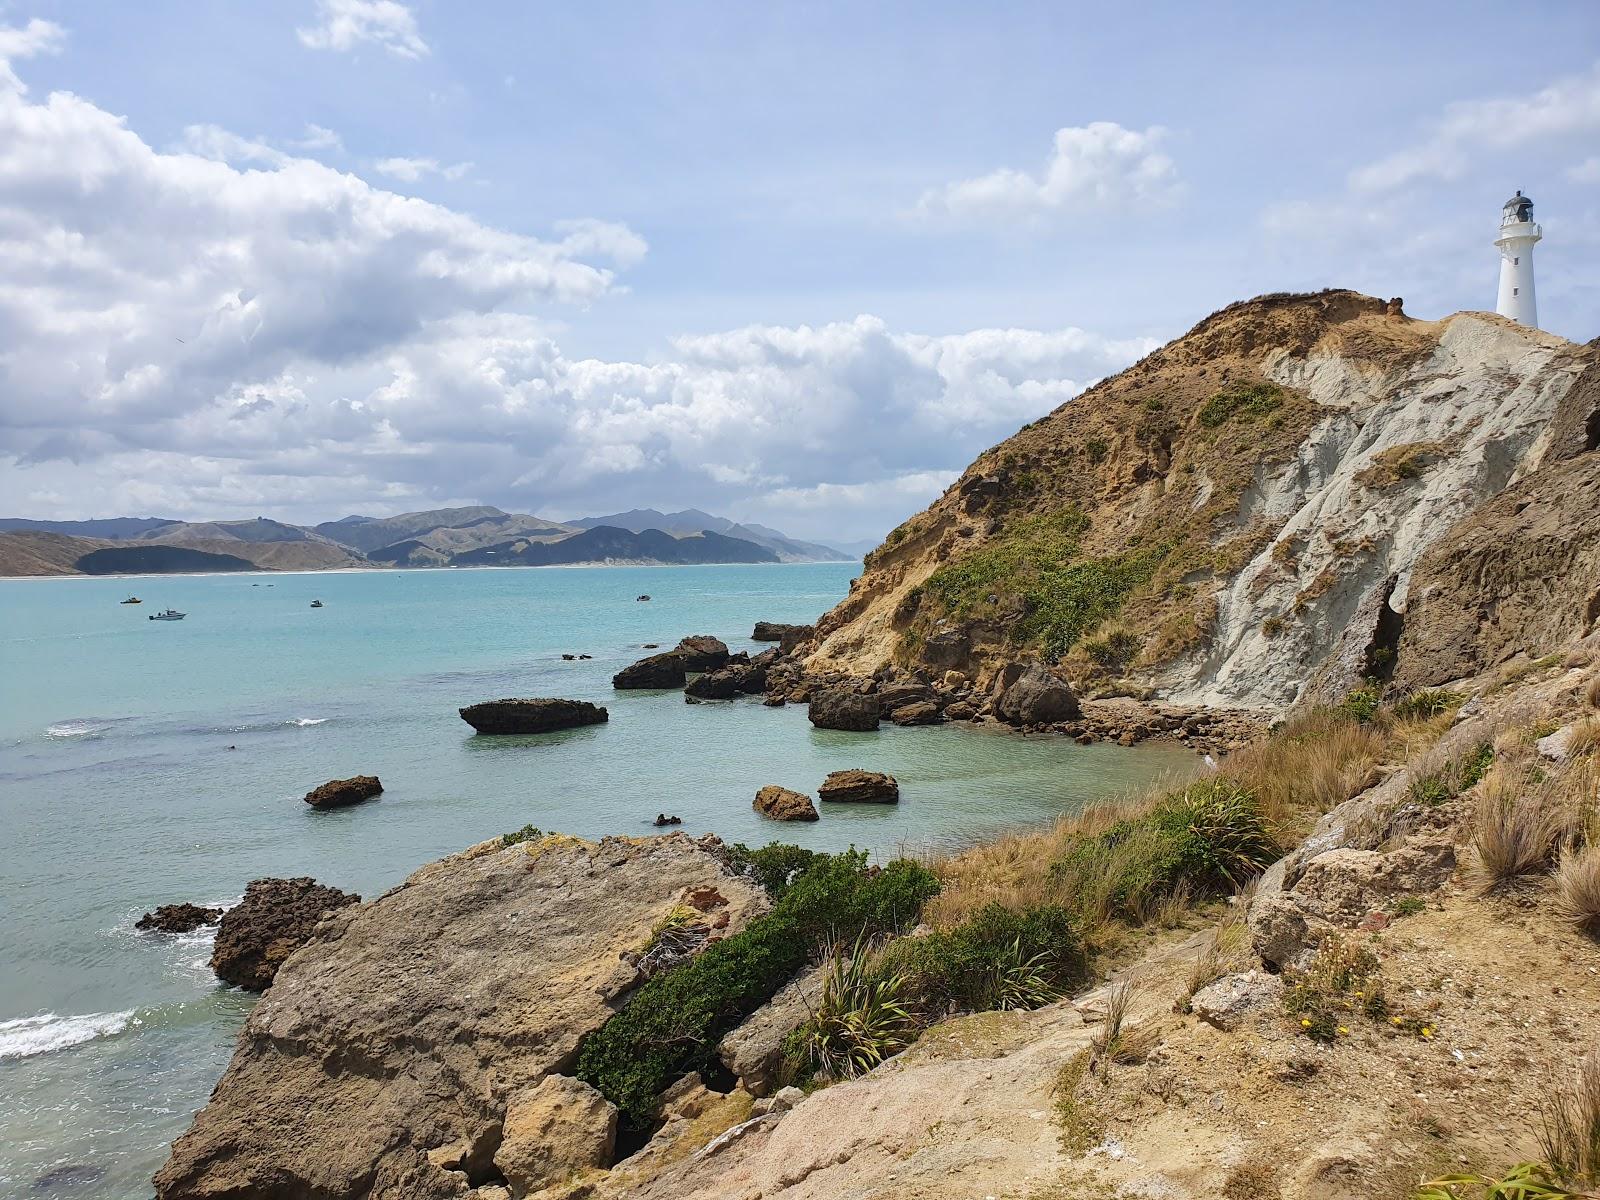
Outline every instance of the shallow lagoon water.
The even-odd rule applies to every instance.
[[[1193,767],[1193,756],[1173,748],[1092,746],[947,726],[855,734],[812,730],[801,708],[768,709],[755,699],[689,706],[680,693],[613,692],[609,677],[653,642],[668,648],[687,633],[714,633],[741,650],[756,619],[809,622],[844,595],[857,564],[337,573],[0,581],[0,1193],[112,1198],[149,1196],[149,1177],[220,1075],[251,997],[219,986],[207,970],[208,934],[166,940],[132,931],[139,914],[165,901],[231,903],[256,876],[303,875],[372,897],[429,860],[526,823],[587,837],[649,833],[657,811],[682,816],[684,831],[758,844],[776,838],[822,849],[949,849]],[[749,802],[760,785],[778,783],[812,793],[828,771],[854,766],[890,771],[901,781],[900,806],[828,806],[817,824],[780,826],[756,817]],[[520,695],[564,696],[606,704],[610,723],[538,738],[475,738],[455,709],[478,700]],[[314,813],[299,798],[316,783],[360,772],[380,775],[384,796],[351,809]],[[146,620],[168,605],[190,613],[182,623]]]

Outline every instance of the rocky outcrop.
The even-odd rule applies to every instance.
[[[768,785],[761,788],[756,794],[753,804],[754,810],[773,820],[810,822],[818,820],[818,813],[810,798],[802,793],[775,785]]]
[[[1232,1031],[1257,1013],[1281,1005],[1284,988],[1282,977],[1259,970],[1251,970],[1222,978],[1196,992],[1190,1001],[1190,1008],[1201,1020],[1222,1031]]]
[[[509,1099],[503,1124],[503,1138],[492,1160],[517,1200],[585,1169],[609,1166],[614,1152],[618,1118],[617,1109],[586,1083],[566,1076],[551,1075]]]
[[[222,981],[253,991],[263,991],[272,984],[280,967],[294,952],[311,941],[324,917],[360,901],[360,896],[319,884],[307,876],[287,879],[270,878],[253,881],[247,887],[242,902],[222,914],[210,961],[211,968]]]
[[[785,1039],[810,1016],[821,995],[824,967],[813,967],[775,993],[772,999],[724,1037],[717,1050],[718,1058],[746,1091],[757,1097],[769,1096],[782,1083]]]
[[[807,719],[817,728],[853,731],[876,731],[881,719],[879,700],[873,695],[865,695],[840,689],[830,689],[810,698]]]
[[[729,665],[700,675],[688,683],[685,689],[686,698],[702,700],[728,700],[740,695],[762,694],[767,684],[767,666],[746,659],[742,661],[730,661]]]
[[[719,842],[671,835],[590,843],[552,836],[503,847],[499,838],[423,868],[396,888],[368,904],[344,908],[280,968],[275,984],[250,1014],[224,1078],[155,1179],[160,1200],[276,1200],[299,1196],[356,1200],[431,1200],[510,1180],[514,1170],[531,1179],[566,1162],[591,1161],[601,1156],[604,1110],[584,1097],[578,1123],[567,1124],[568,1083],[540,1085],[570,1069],[581,1041],[607,1019],[643,974],[621,956],[649,944],[653,928],[674,909],[712,891],[723,901],[716,920],[735,932],[769,905],[760,887],[731,872]]]
[[[1049,725],[1072,720],[1080,715],[1079,703],[1067,681],[1041,663],[1029,663],[1005,681],[995,703],[995,713],[1004,722],[1022,727]]]
[[[612,681],[613,687],[619,690],[670,690],[684,687],[687,679],[685,661],[682,655],[675,650],[649,656],[634,663],[614,675]]]
[[[1368,648],[1390,654],[1393,618],[1426,632],[1412,614],[1414,573],[1431,546],[1483,503],[1559,457],[1583,453],[1600,431],[1600,346],[1583,347],[1489,314],[1462,313],[1438,322],[1415,321],[1381,300],[1333,290],[1312,295],[1269,296],[1231,306],[983,454],[943,496],[892,533],[805,649],[807,670],[869,676],[891,662],[934,670],[955,669],[985,683],[1021,649],[1055,657],[1080,696],[1106,677],[1175,704],[1269,710],[1300,702],[1326,660],[1342,656],[1341,679],[1360,669]],[[1538,602],[1539,538],[1503,622],[1490,622],[1487,639],[1513,639],[1517,612]],[[1585,600],[1576,584],[1559,595],[1563,612],[1582,614]],[[1568,631],[1538,613],[1538,639]]]
[[[719,639],[709,635],[692,635],[682,639],[676,649],[687,671],[696,672],[714,671],[729,664],[730,654],[727,645]]]
[[[1395,683],[1405,691],[1466,677],[1517,656],[1540,657],[1600,627],[1600,451],[1589,451],[1537,472],[1498,495],[1453,528],[1420,560],[1412,578],[1411,596],[1398,649]]]
[[[381,794],[384,788],[377,776],[362,775],[340,780],[330,780],[304,795],[304,802],[316,809],[323,810],[353,805]]]
[[[159,906],[152,912],[145,913],[135,924],[135,928],[141,931],[177,934],[188,933],[204,926],[217,923],[224,910],[219,907],[205,907],[186,902]]]
[[[943,715],[937,705],[931,701],[920,701],[898,707],[890,713],[889,719],[896,725],[909,726],[935,724],[943,721]]]
[[[750,640],[761,642],[779,642],[792,631],[810,628],[805,626],[764,621],[756,621]]]
[[[535,734],[607,722],[609,718],[608,709],[588,702],[563,699],[503,699],[483,702],[459,709],[459,715],[481,735]]]
[[[793,654],[802,645],[809,641],[815,634],[815,627],[811,625],[790,626],[781,636],[778,647],[780,654],[787,655]]]
[[[886,773],[857,769],[847,769],[829,774],[819,789],[819,800],[831,803],[897,803],[899,798],[898,780]]]

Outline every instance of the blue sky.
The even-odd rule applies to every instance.
[[[933,497],[980,450],[1229,301],[1266,291],[1339,285],[1404,298],[1418,317],[1493,305],[1497,209],[1517,186],[1534,196],[1547,238],[1538,251],[1542,325],[1579,341],[1600,334],[1600,5],[1237,5],[649,4],[571,6],[383,0],[39,3],[0,6],[0,59],[0,238],[0,428],[0,510],[21,515],[330,516],[482,501],[565,517],[638,505],[698,506],[819,538],[876,536]]]

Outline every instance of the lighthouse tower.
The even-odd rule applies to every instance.
[[[1504,204],[1499,234],[1494,243],[1502,256],[1496,312],[1530,328],[1538,328],[1533,262],[1533,247],[1542,237],[1541,227],[1532,220],[1532,201],[1519,191]]]

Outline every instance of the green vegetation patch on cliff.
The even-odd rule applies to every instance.
[[[1013,598],[1021,601],[1022,614],[1010,623],[1009,636],[1014,642],[1037,645],[1049,659],[1056,660],[1103,621],[1116,614],[1133,591],[1148,582],[1171,549],[1170,543],[1135,544],[1116,554],[1082,558],[1079,547],[1090,522],[1081,511],[1073,507],[1062,512],[1025,518],[1004,536],[934,571],[920,591],[919,603],[928,616],[962,620],[1002,611]]]
[[[1282,405],[1285,393],[1277,385],[1269,383],[1255,383],[1222,389],[1205,400],[1198,410],[1199,423],[1208,428],[1216,428],[1234,419],[1247,419],[1270,415]]]
[[[772,880],[779,895],[773,910],[734,935],[716,942],[689,961],[650,980],[636,990],[625,1007],[583,1043],[575,1073],[617,1105],[624,1125],[635,1131],[650,1127],[661,1091],[683,1075],[709,1066],[721,1035],[764,1003],[827,942],[901,932],[915,922],[925,901],[939,890],[936,878],[924,866],[899,859],[881,868],[870,867],[863,852],[814,856],[792,876],[803,855],[783,855],[770,846],[766,851],[744,852],[762,878]]]

